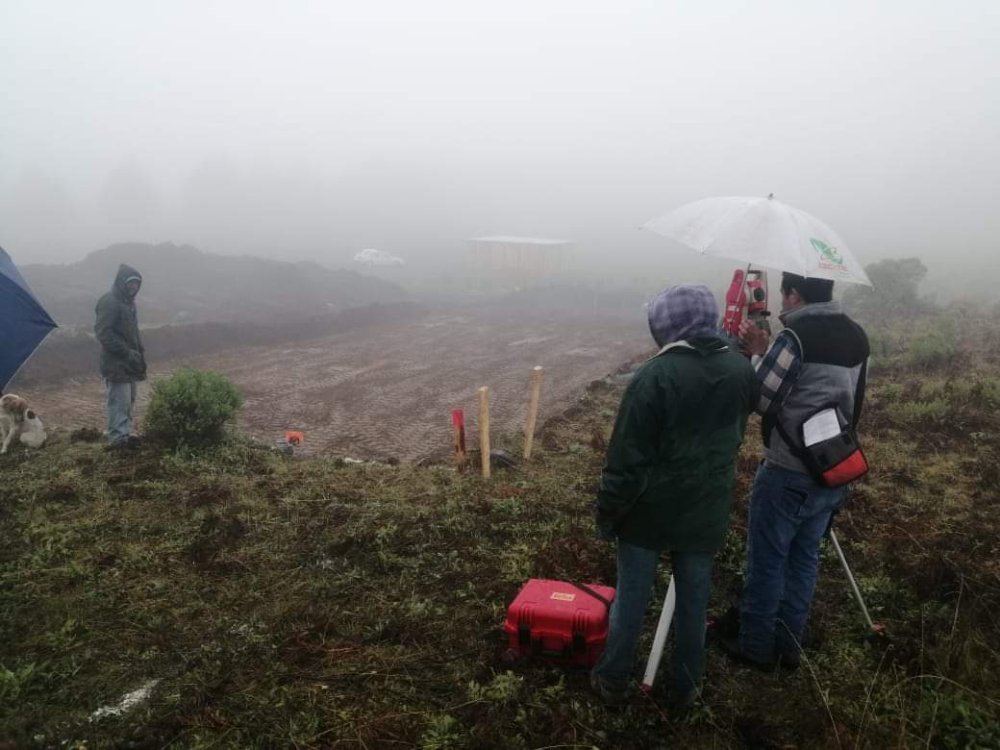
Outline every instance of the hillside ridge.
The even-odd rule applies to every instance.
[[[78,262],[62,265],[27,264],[19,267],[28,283],[54,319],[62,326],[92,326],[96,300],[110,288],[119,264],[126,263],[136,268],[145,279],[139,299],[140,323],[145,326],[194,323],[246,321],[267,321],[286,316],[302,317],[327,314],[365,305],[406,301],[409,295],[396,284],[349,270],[334,270],[311,261],[289,262],[252,256],[230,256],[208,253],[190,245],[167,243],[119,243],[90,253]]]

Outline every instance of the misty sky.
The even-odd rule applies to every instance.
[[[426,266],[461,251],[466,236],[503,233],[576,239],[582,259],[632,273],[681,256],[664,241],[635,229],[639,224],[682,203],[711,195],[768,194],[814,213],[838,231],[862,261],[917,255],[933,268],[982,262],[995,270],[1000,214],[994,207],[1000,176],[1000,2],[612,2],[568,1],[440,2],[61,2],[0,0],[0,243],[21,263],[73,260],[114,241],[186,242],[210,251],[345,263],[356,250],[374,246]]]

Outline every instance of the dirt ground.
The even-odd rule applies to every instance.
[[[565,409],[588,383],[609,373],[625,361],[653,347],[640,311],[632,321],[621,318],[509,319],[466,313],[455,315],[437,314],[411,323],[382,326],[278,346],[233,349],[213,354],[150,364],[153,380],[183,364],[219,371],[234,381],[242,390],[246,401],[241,416],[242,427],[257,439],[273,444],[289,428],[306,434],[302,454],[328,453],[358,458],[415,461],[447,455],[451,444],[451,409],[465,409],[469,449],[477,447],[478,387],[489,385],[493,434],[523,430],[532,367],[541,364],[545,369],[539,423]],[[103,427],[103,387],[97,375],[54,385],[40,385],[25,394],[50,428]],[[138,412],[140,420],[151,389],[147,382],[140,385]]]

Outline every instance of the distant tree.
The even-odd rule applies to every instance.
[[[903,259],[888,259],[868,265],[865,270],[873,284],[872,288],[856,285],[849,287],[844,295],[844,304],[850,311],[863,316],[882,315],[895,315],[925,311],[931,306],[931,302],[919,296],[919,285],[926,276],[928,270],[918,258],[905,258]]]

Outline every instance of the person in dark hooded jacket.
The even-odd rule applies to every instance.
[[[626,701],[637,645],[661,552],[669,550],[676,589],[675,631],[676,643],[667,697],[673,707],[689,707],[697,697],[704,664],[705,625],[714,553],[722,546],[728,526],[734,481],[735,459],[758,394],[757,378],[749,361],[718,335],[719,312],[711,291],[703,285],[680,285],[661,292],[648,306],[650,331],[661,351],[637,369],[622,399],[609,447],[596,502],[596,520],[600,537],[617,541],[618,582],[611,610],[607,646],[591,674],[591,684],[607,704]]]
[[[134,439],[131,433],[137,382],[145,380],[147,368],[137,320],[135,298],[142,284],[140,272],[123,263],[119,268],[111,291],[101,297],[96,308],[95,334],[101,345],[100,372],[106,383],[108,424],[107,438],[111,446],[123,445]]]

